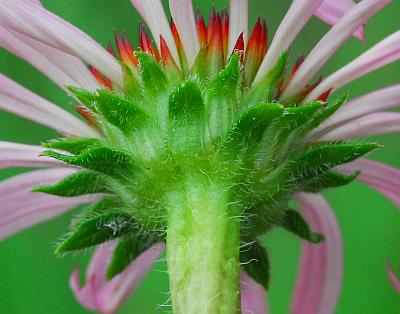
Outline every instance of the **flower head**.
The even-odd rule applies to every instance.
[[[86,34],[43,8],[39,1],[17,0],[0,0],[0,44],[33,65],[66,91],[73,99],[82,120],[75,117],[2,75],[0,79],[0,108],[14,113],[57,130],[62,137],[45,143],[44,147],[0,142],[0,167],[49,167],[3,181],[0,185],[0,196],[4,204],[0,209],[0,239],[35,224],[50,219],[80,204],[90,203],[77,218],[57,248],[57,254],[98,246],[87,273],[86,284],[80,288],[77,271],[71,276],[71,286],[79,301],[89,309],[107,313],[114,312],[144,276],[167,242],[172,294],[177,312],[186,310],[187,301],[179,289],[184,286],[209,296],[205,309],[231,309],[225,300],[235,300],[239,286],[239,259],[242,264],[242,309],[244,313],[262,313],[267,311],[262,292],[269,286],[269,259],[259,237],[275,228],[283,228],[304,240],[299,273],[291,313],[332,313],[342,284],[342,249],[340,233],[334,214],[319,193],[325,189],[346,185],[356,179],[372,186],[399,205],[400,171],[360,157],[378,148],[378,144],[346,140],[399,130],[400,113],[383,111],[398,106],[400,99],[400,86],[395,85],[346,102],[347,94],[334,98],[330,95],[351,81],[400,58],[400,31],[392,34],[351,62],[323,80],[311,81],[333,54],[352,36],[364,41],[364,26],[367,20],[388,4],[390,0],[364,0],[356,4],[351,1],[294,0],[269,45],[267,23],[259,17],[250,33],[248,27],[248,1],[231,0],[229,11],[212,11],[208,23],[188,0],[169,0],[172,19],[168,21],[161,1],[130,0],[149,28],[141,26],[138,50],[125,34],[115,32],[115,44],[104,49]],[[287,58],[290,46],[313,14],[333,25],[311,52],[289,69]],[[216,257],[222,260],[217,268],[223,275],[207,277],[206,286],[191,278],[197,260],[202,268],[212,265]],[[227,247],[214,246],[202,240],[211,233]],[[289,207],[294,198],[302,206],[300,211]],[[221,288],[232,284],[233,294],[224,294]],[[199,241],[202,251],[188,253]]]

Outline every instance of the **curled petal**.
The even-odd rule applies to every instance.
[[[317,8],[321,4],[322,0],[298,0],[293,2],[287,13],[283,19],[276,32],[270,47],[264,59],[254,80],[254,84],[259,81],[274,67],[281,53],[288,49],[296,37],[310,19]]]
[[[353,8],[357,4],[352,0],[324,0],[315,12],[314,14],[323,21],[331,25],[335,25],[343,16]],[[364,28],[365,27],[361,26],[354,32],[354,36],[360,40],[364,42],[365,38]]]
[[[60,50],[79,58],[94,66],[117,84],[122,86],[122,71],[116,59],[91,38],[86,34],[69,23],[41,7],[36,4],[21,0],[0,0],[0,23],[3,27],[7,28]]]
[[[241,308],[243,314],[265,314],[270,313],[267,306],[266,301],[265,291],[263,287],[257,283],[243,271],[241,271],[240,277],[241,283],[240,281],[241,291]]]
[[[0,200],[1,204],[0,211],[0,239],[6,238],[22,230],[30,227],[58,216],[79,205],[92,202],[99,199],[100,195],[85,196],[73,198],[63,198],[40,193],[35,193],[31,192],[32,188],[38,185],[55,183],[72,173],[75,170],[59,168],[60,169],[39,170],[15,176],[0,183]]]
[[[360,158],[350,163],[337,167],[338,171],[347,174],[353,173],[358,170],[361,170],[361,174],[356,179],[376,190],[384,195],[390,200],[400,209],[400,170],[385,164],[366,159]]]
[[[100,136],[97,131],[89,126],[84,122],[71,114],[21,86],[4,75],[0,74],[0,108],[54,129],[65,134],[83,137],[98,137]]]
[[[400,113],[394,112],[375,112],[367,115],[347,122],[331,131],[325,135],[319,139],[326,141],[335,140],[345,140],[353,138],[384,134],[389,133],[396,132],[400,132]]]
[[[391,1],[389,0],[366,0],[359,3],[339,20],[317,44],[297,70],[294,76],[290,81],[281,98],[284,99],[299,93],[325,64],[329,59],[347,40],[353,33],[356,30],[367,21],[367,19],[375,14]]]
[[[374,46],[360,56],[325,79],[308,95],[304,101],[307,102],[317,98],[328,89],[336,90],[354,80],[373,71],[399,59],[400,57],[400,31],[397,31]]]
[[[389,279],[392,285],[396,291],[400,293],[400,278],[396,276],[390,263],[387,263],[387,270]]]
[[[397,84],[390,86],[356,98],[345,104],[333,115],[327,120],[321,124],[320,128],[312,132],[313,138],[318,138],[343,124],[352,120],[366,115],[372,113],[394,108],[400,106],[400,84]]]
[[[334,313],[342,282],[343,270],[343,253],[342,242],[338,224],[336,218],[328,204],[321,195],[316,194],[300,193],[297,197],[301,205],[301,209],[305,218],[313,230],[324,235],[325,241],[319,244],[311,244],[303,241],[299,273],[296,284],[291,310],[291,314],[329,314]]]
[[[106,271],[117,242],[118,241],[112,241],[99,246],[96,250],[90,262],[86,276],[87,280],[84,286],[81,288],[79,282],[79,270],[77,270],[71,275],[70,280],[71,289],[79,302],[84,306],[90,310],[98,311],[101,313],[114,313],[138,286],[147,274],[164,249],[164,243],[159,243],[154,245],[137,258],[120,274],[115,277],[110,281],[106,281]]]
[[[248,0],[231,0],[230,3],[230,12],[229,10],[230,18],[229,32],[228,45],[228,55],[233,51],[238,40],[243,32],[243,37],[244,45],[245,47],[247,42],[248,36]]]
[[[165,13],[163,6],[160,0],[145,1],[139,0],[131,0],[131,2],[138,12],[142,17],[150,29],[151,32],[159,50],[160,50],[160,43],[158,39],[162,36],[166,43],[176,63],[179,64],[179,58],[178,53],[172,33],[167,19]]]
[[[200,43],[196,26],[196,23],[193,8],[192,0],[170,0],[169,5],[172,17],[179,34],[187,59],[189,67],[193,65],[198,53],[200,49]]]
[[[64,167],[65,164],[62,162],[49,157],[39,156],[45,149],[40,146],[21,144],[9,142],[0,142],[0,168],[15,167]]]

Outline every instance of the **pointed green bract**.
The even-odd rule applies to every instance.
[[[243,268],[246,273],[255,281],[263,286],[267,290],[269,286],[270,276],[270,264],[268,254],[266,250],[258,241],[254,241],[246,244],[241,247],[240,254],[240,261]]]
[[[96,99],[98,110],[107,121],[111,124],[117,127],[125,133],[128,133],[136,128],[138,128],[149,119],[146,113],[132,102],[121,95],[104,91],[99,91]]]
[[[239,109],[238,106],[238,99],[240,92],[239,88],[240,86],[240,69],[239,56],[235,52],[231,57],[226,67],[208,83],[206,91],[205,100],[206,112],[208,116],[209,131],[210,131],[212,140],[217,139],[228,131],[236,117]]]
[[[155,235],[147,233],[141,233],[138,231],[134,231],[129,233],[122,237],[117,246],[115,250],[107,271],[106,275],[108,280],[112,279],[115,276],[122,272],[127,266],[148,249],[155,243],[159,242],[159,239]]]
[[[273,103],[262,103],[252,107],[243,113],[234,127],[228,134],[225,146],[230,150],[240,151],[245,150],[258,143],[263,135],[267,127],[276,119],[282,115],[284,111],[281,105]]]
[[[344,175],[331,171],[329,171],[323,174],[312,178],[304,183],[303,184],[300,189],[305,192],[311,192],[316,193],[328,188],[334,188],[343,186],[348,184],[352,182],[359,176],[360,172],[358,171],[351,175]]]
[[[47,148],[56,149],[62,150],[70,153],[76,155],[81,153],[86,150],[93,148],[103,146],[100,140],[92,138],[67,139],[65,138],[63,139],[52,140],[41,145]]]
[[[91,112],[96,113],[97,109],[95,97],[94,93],[88,91],[84,89],[79,88],[70,86],[69,88],[68,86],[68,90],[74,94],[82,104],[88,108]]]
[[[63,253],[65,252],[79,250],[91,247],[119,237],[128,232],[135,226],[135,222],[131,216],[131,215],[123,211],[117,210],[110,210],[103,213],[93,213],[87,217],[83,217],[77,223],[77,227],[73,229],[72,233],[64,240],[61,243],[56,249],[56,253]]]
[[[350,162],[362,156],[379,147],[377,144],[366,144],[336,143],[328,143],[315,146],[310,148],[297,159],[295,172],[297,178],[305,179],[322,174],[334,167],[342,164]]]
[[[198,148],[204,146],[205,126],[205,109],[202,94],[197,82],[193,80],[189,80],[178,87],[170,94],[169,101],[169,123],[170,143],[173,151],[189,150],[194,148]]]
[[[107,186],[105,178],[100,174],[93,172],[86,171],[82,171],[71,175],[65,178],[59,182],[53,185],[45,185],[36,187],[31,190],[34,192],[40,192],[59,196],[72,197],[88,194],[99,193],[107,193],[111,192],[110,188]]]
[[[71,165],[79,166],[88,169],[105,174],[113,176],[114,175],[121,175],[125,174],[127,175],[131,172],[132,168],[131,158],[126,154],[110,148],[104,147],[97,148],[93,148],[85,151],[78,155],[66,155],[53,151],[46,151],[42,153],[42,156],[51,157],[65,162]]]
[[[305,128],[305,133],[310,131],[318,127],[321,123],[327,119],[332,115],[347,101],[348,95],[349,94],[345,93],[344,94],[337,98],[336,101],[329,105],[325,108],[322,110],[310,120]]]
[[[141,77],[144,85],[144,89],[149,96],[156,96],[163,92],[167,90],[168,85],[168,81],[164,72],[159,64],[155,61],[153,57],[144,52],[136,52],[136,56],[138,57],[140,63],[141,71]]]
[[[273,95],[276,90],[278,83],[282,77],[287,61],[287,52],[284,52],[279,58],[276,64],[273,69],[262,78],[256,85],[252,87],[246,95],[244,95],[241,101],[241,108],[246,109],[256,104],[261,102],[270,101],[273,99]]]
[[[324,240],[323,236],[317,233],[312,232],[308,224],[304,219],[299,212],[290,209],[286,211],[277,219],[273,223],[277,225],[307,241],[311,243],[318,243]]]

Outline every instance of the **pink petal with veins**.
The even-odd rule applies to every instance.
[[[323,21],[331,25],[335,25],[342,17],[356,5],[355,1],[349,0],[324,0],[315,12],[314,14]],[[365,39],[364,27],[362,26],[357,29],[354,33],[355,37],[362,41],[366,40]]]
[[[266,301],[265,290],[261,285],[257,283],[249,276],[243,271],[242,270],[240,274],[241,300],[241,304],[242,314],[268,314],[269,312]]]
[[[82,137],[100,137],[97,131],[89,126],[84,122],[71,114],[21,86],[4,75],[0,74],[0,108],[54,129],[62,133]]]
[[[330,314],[334,312],[342,283],[343,269],[343,253],[342,242],[339,228],[336,218],[328,204],[320,194],[314,194],[302,193],[297,195],[297,198],[300,203],[302,212],[305,218],[314,232],[319,232],[325,236],[325,241],[319,244],[313,244],[303,241],[299,273],[296,284],[291,310],[291,314]]]
[[[171,15],[173,19],[179,34],[187,59],[189,67],[193,65],[196,58],[200,49],[200,42],[198,36],[194,14],[192,0],[169,0],[169,4]]]
[[[102,313],[114,313],[139,285],[150,270],[163,251],[165,246],[162,242],[154,245],[137,258],[120,274],[114,277],[111,281],[107,281],[105,277],[108,265],[111,259],[112,255],[118,241],[112,241],[99,246],[96,250],[90,262],[86,276],[87,280],[84,286],[81,288],[79,282],[79,270],[77,270],[70,276],[70,284],[75,296],[80,303],[87,308]]]
[[[400,31],[397,31],[374,46],[360,56],[325,79],[307,96],[304,102],[312,101],[331,88],[334,91],[358,78],[363,76],[369,73],[399,59],[400,57]]]
[[[360,169],[362,173],[358,176],[357,180],[371,187],[384,195],[394,203],[400,209],[400,170],[385,164],[362,158],[360,158],[350,163],[336,167],[340,172],[346,174],[351,174]]]
[[[244,41],[244,45],[247,46],[248,32],[248,0],[230,0],[230,8],[229,12],[230,16],[229,20],[230,22],[229,28],[228,49],[228,56],[232,52],[235,46],[240,35],[243,33]]]
[[[50,46],[65,52],[81,59],[94,66],[118,85],[122,85],[122,72],[117,60],[90,37],[86,34],[69,23],[41,7],[35,4],[22,0],[0,0],[0,25]]]
[[[60,169],[39,170],[15,176],[0,183],[0,239],[3,239],[39,223],[52,219],[82,204],[94,202],[101,197],[97,195],[84,196],[73,198],[65,198],[39,193],[30,192],[33,187],[44,184],[52,184],[57,182],[77,170],[58,168]]]
[[[320,138],[320,140],[326,141],[345,140],[354,138],[371,136],[389,133],[398,132],[400,131],[400,113],[394,112],[376,112],[364,116],[347,122],[336,128]]]
[[[166,43],[177,65],[179,65],[179,58],[178,53],[172,33],[161,1],[159,0],[146,1],[140,0],[131,0],[131,2],[138,12],[142,17],[148,26],[151,32],[157,46],[160,51],[160,43],[158,39],[162,36]]]
[[[15,167],[65,167],[65,163],[62,162],[55,159],[43,156],[39,156],[45,149],[40,146],[30,145],[8,142],[0,141],[0,168]]]
[[[356,5],[343,16],[326,34],[315,46],[297,70],[295,74],[290,81],[281,98],[282,99],[286,99],[302,91],[310,81],[343,44],[350,38],[354,31],[366,22],[368,18],[369,18],[375,14],[392,0],[364,0]]]
[[[288,49],[299,33],[311,18],[314,12],[322,2],[322,0],[297,0],[293,2],[278,28],[266,55],[258,71],[253,83],[257,83],[259,81],[273,68],[281,54]]]

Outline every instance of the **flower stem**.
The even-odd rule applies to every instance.
[[[174,313],[197,314],[221,313],[228,314],[240,312],[239,273],[240,266],[239,261],[239,218],[232,211],[228,203],[228,191],[223,185],[212,183],[205,178],[190,178],[175,191],[169,194],[167,202],[168,206],[167,257],[169,272],[172,307]]]

